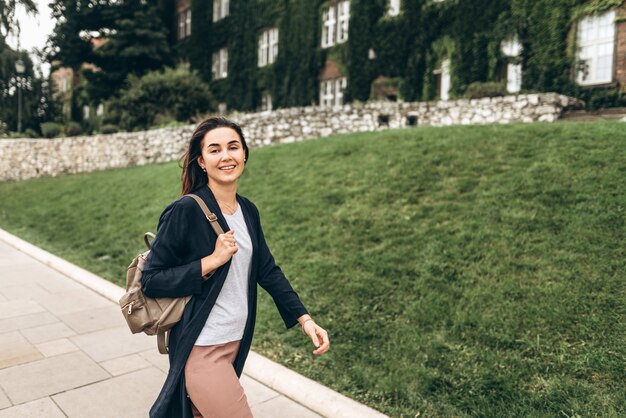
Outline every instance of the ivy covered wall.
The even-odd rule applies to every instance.
[[[213,0],[191,0],[192,14],[192,35],[175,45],[179,55],[190,62],[210,84],[216,98],[227,104],[230,109],[247,110],[259,109],[263,92],[271,93],[274,107],[286,107],[316,104],[319,99],[319,76],[328,58],[333,60],[349,80],[344,99],[366,101],[371,97],[373,83],[380,78],[397,88],[400,98],[408,101],[436,99],[437,93],[436,71],[444,59],[450,59],[450,94],[451,98],[464,96],[470,83],[501,81],[501,70],[508,60],[502,54],[500,46],[503,40],[517,37],[523,47],[521,56],[516,59],[522,64],[522,91],[552,91],[587,98],[591,95],[614,94],[618,86],[582,89],[574,83],[576,21],[583,15],[622,6],[623,0],[414,0],[402,0],[400,15],[388,15],[389,0],[350,0],[349,42],[322,49],[320,43],[323,9],[337,0],[230,0],[230,15],[216,22],[212,21]],[[278,56],[275,63],[261,68],[257,66],[258,39],[262,30],[271,27],[279,28]],[[212,81],[211,68],[212,53],[223,47],[228,47],[228,78]]]

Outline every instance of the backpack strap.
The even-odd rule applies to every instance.
[[[204,201],[198,196],[194,194],[187,194],[183,196],[188,196],[193,198],[201,208],[207,219],[218,236],[225,233],[219,224],[217,216],[209,210]]]
[[[168,351],[169,341],[169,332],[171,331],[159,331],[157,334],[157,343],[158,349],[160,354],[168,354],[169,350]]]

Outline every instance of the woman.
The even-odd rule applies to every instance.
[[[208,417],[252,417],[251,412],[239,380],[251,343],[255,321],[258,283],[271,295],[287,328],[299,323],[304,333],[309,336],[316,348],[313,354],[324,354],[329,348],[328,334],[313,321],[274,259],[265,241],[257,208],[247,199],[237,194],[238,179],[242,175],[249,153],[241,127],[225,118],[213,117],[202,121],[194,131],[185,155],[182,177],[182,197],[168,206],[161,215],[157,232],[142,279],[142,291],[150,297],[176,297],[193,295],[186,307],[182,319],[171,331],[169,341],[170,370],[162,390],[150,412],[151,417],[203,416]],[[197,194],[217,216],[222,229],[227,232],[216,237],[201,209],[188,193]]]

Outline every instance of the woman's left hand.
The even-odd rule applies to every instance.
[[[311,319],[307,319],[302,324],[302,329],[305,334],[309,336],[316,348],[313,352],[313,354],[321,355],[329,350],[330,346],[329,338],[327,332],[323,328],[319,326]]]

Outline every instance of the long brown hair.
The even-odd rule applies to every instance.
[[[179,166],[183,169],[181,177],[182,185],[182,195],[187,194],[199,187],[208,184],[207,174],[203,172],[197,160],[202,154],[203,139],[208,132],[214,129],[222,127],[233,129],[238,135],[241,141],[245,155],[245,161],[248,161],[249,151],[241,127],[237,124],[223,117],[219,116],[217,117],[210,117],[200,122],[194,131],[190,140],[186,151],[179,162]]]

